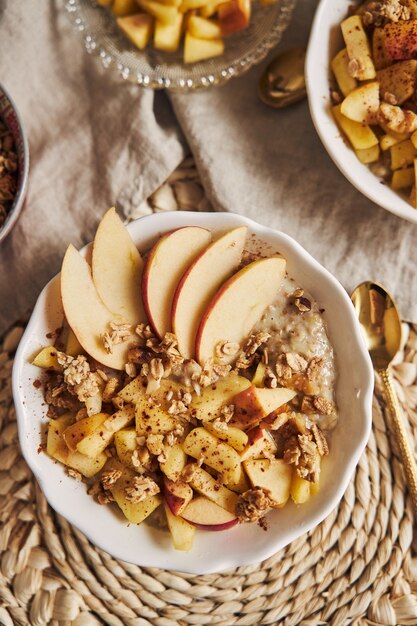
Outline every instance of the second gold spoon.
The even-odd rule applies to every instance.
[[[377,283],[368,281],[359,285],[352,294],[352,299],[371,358],[374,368],[380,377],[393,421],[407,482],[412,499],[415,515],[417,520],[417,466],[414,451],[405,424],[405,417],[396,394],[390,369],[391,362],[399,350],[401,343],[401,319],[393,299],[383,287]]]

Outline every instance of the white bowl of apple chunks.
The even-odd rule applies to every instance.
[[[340,500],[370,433],[373,374],[349,298],[337,281],[290,238],[234,214],[184,213],[154,214],[124,227],[113,208],[104,215],[92,244],[79,252],[69,245],[59,274],[43,290],[16,355],[13,382],[22,451],[51,505],[95,543],[116,557],[141,565],[198,573],[207,573],[258,561],[268,557],[322,520]]]
[[[155,89],[169,89],[179,91],[187,91],[224,83],[232,77],[239,76],[264,58],[270,49],[277,45],[289,22],[296,0],[79,0],[70,0],[66,7],[78,30],[82,32],[87,52],[97,54],[105,67],[116,68],[122,78]]]
[[[368,0],[353,3],[342,0],[322,0],[316,15],[309,44],[306,67],[309,101],[313,120],[323,143],[337,166],[357,189],[373,201],[394,214],[413,222],[417,222],[416,200],[417,150],[417,112],[416,103],[417,65],[415,44],[417,33],[417,0],[382,0],[377,2]]]

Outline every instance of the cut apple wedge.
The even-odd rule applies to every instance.
[[[184,510],[193,498],[193,491],[189,484],[182,481],[175,482],[164,476],[164,493],[165,499],[173,515],[181,515]]]
[[[191,226],[177,229],[161,237],[151,250],[145,266],[142,281],[142,292],[145,308],[149,321],[157,335],[162,338],[166,332],[171,331],[171,310],[175,291],[182,277],[195,258],[210,244],[211,236],[210,232],[204,228]]]
[[[174,294],[172,310],[172,327],[178,341],[178,346],[181,353],[185,358],[193,358],[195,354],[195,341],[200,321],[210,301],[222,284],[236,269],[240,262],[246,238],[247,227],[239,227],[228,232],[210,245],[194,261],[182,277]]]
[[[92,274],[95,287],[100,298],[108,309],[127,323],[134,325],[146,321],[146,317],[141,295],[141,283],[143,267],[143,262],[138,250],[114,208],[110,208],[106,213],[98,226],[93,245],[92,262]]]
[[[197,427],[188,434],[183,444],[183,450],[189,455],[196,459],[204,458],[205,464],[222,474],[224,483],[236,481],[239,477],[239,467],[241,462],[241,458],[234,448],[221,441],[202,427]]]
[[[144,13],[135,13],[137,14],[117,18],[117,24],[120,29],[125,35],[138,49],[142,50],[146,48],[151,36],[153,19],[151,15]]]
[[[276,503],[277,508],[283,507],[289,499],[293,471],[292,467],[280,459],[260,459],[252,460],[252,459],[244,462],[245,469],[253,487],[262,487],[271,491],[271,497]]]
[[[194,497],[183,512],[182,516],[186,521],[203,530],[216,531],[226,530],[236,525],[238,522],[236,515],[224,509],[204,496]]]
[[[222,341],[226,341],[241,344],[248,335],[267,307],[275,300],[285,274],[286,263],[285,259],[277,257],[271,257],[254,261],[232,276],[220,289],[208,305],[203,315],[197,332],[195,348],[197,360],[202,364],[216,356],[216,346]],[[236,356],[231,356],[230,363]]]
[[[173,545],[176,550],[187,551],[192,549],[194,540],[196,527],[192,525],[180,517],[173,515],[168,505],[165,502],[164,506],[168,527],[170,532]]]
[[[260,422],[262,419],[275,411],[284,404],[290,401],[297,394],[294,390],[286,388],[277,388],[273,389],[265,388],[258,388],[253,385],[238,394],[231,400],[235,408],[233,416],[229,424],[245,430]]]
[[[104,304],[98,294],[92,278],[90,267],[87,262],[73,246],[69,245],[63,260],[61,274],[61,293],[64,312],[69,325],[83,349],[92,357],[104,365],[119,370],[123,370],[126,362],[129,343],[136,340],[134,334],[124,342],[113,346],[113,351],[109,354],[105,349],[101,337],[104,333],[109,331],[111,322],[124,322],[112,313]]]
[[[356,88],[348,94],[341,104],[341,113],[346,117],[354,121],[364,124],[375,124],[377,121],[377,115],[380,104],[379,90],[380,91],[379,83],[375,81]]]
[[[220,415],[220,411],[222,407],[231,403],[233,398],[242,391],[246,389],[251,385],[250,381],[242,376],[232,374],[219,380],[215,383],[202,389],[201,394],[193,396],[190,406],[193,414],[198,420],[205,421],[209,421],[213,420]]]
[[[248,432],[250,442],[241,454],[241,458],[242,462],[251,459],[259,459],[271,456],[277,454],[277,447],[273,438],[266,429],[255,428]]]
[[[229,0],[219,6],[219,11],[218,9],[220,27],[223,35],[229,35],[245,29],[249,26],[251,11],[251,0]]]
[[[216,479],[203,469],[195,465],[193,469],[192,477],[190,483],[191,487],[207,498],[219,505],[219,506],[233,514],[235,513],[238,496],[231,490],[219,484],[219,483]]]

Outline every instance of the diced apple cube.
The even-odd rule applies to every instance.
[[[238,478],[239,468],[241,461],[239,454],[229,445],[221,441],[202,427],[197,427],[190,432],[184,441],[183,446],[184,452],[196,459],[204,458],[204,463],[217,471],[222,475],[224,484],[230,482]]]
[[[366,149],[360,150],[356,150],[355,152],[358,158],[361,162],[365,164],[369,164],[375,162],[379,159],[380,151],[378,143],[377,145],[371,147]]]
[[[417,20],[407,21],[389,22],[384,27],[384,43],[385,49],[389,57],[393,60],[404,60],[411,59],[417,54]]]
[[[340,112],[341,105],[336,105],[332,110],[336,121],[338,125],[347,137],[355,150],[366,149],[378,144],[378,138],[369,127],[358,122],[349,119]]]
[[[107,417],[103,423],[89,434],[84,436],[77,444],[77,450],[83,454],[92,458],[96,456],[106,448],[113,440],[116,432],[128,426],[134,420],[134,407],[128,405],[123,408],[112,415]]]
[[[101,428],[104,423],[109,416],[109,414],[103,413],[84,418],[70,425],[63,433],[64,440],[71,451],[77,450],[78,443],[84,438],[89,436],[96,431]]]
[[[400,105],[410,98],[411,98],[415,91],[417,74],[417,60],[405,60],[407,61],[398,62],[384,69],[377,72],[377,80],[380,86],[380,94],[382,99],[385,99],[386,94],[389,94],[395,98],[397,104]]]
[[[138,5],[154,17],[160,22],[167,24],[175,24],[177,19],[178,11],[176,7],[162,4],[153,0],[137,0]]]
[[[217,504],[231,513],[235,513],[238,496],[231,490],[219,484],[219,482],[203,469],[195,465],[193,469],[192,477],[190,481],[191,487]]]
[[[208,39],[213,39],[220,38],[222,34],[220,27],[217,21],[213,20],[206,19],[202,17],[196,15],[189,18],[187,28],[191,35],[197,38]]]
[[[176,550],[189,551],[192,549],[195,535],[196,527],[180,517],[173,515],[168,505],[165,503],[164,507],[168,526],[170,532],[173,545]]]
[[[32,362],[33,365],[40,367],[44,369],[58,371],[62,371],[62,368],[59,364],[57,358],[57,349],[53,346],[47,346],[42,349],[37,355]]]
[[[312,483],[302,478],[295,472],[294,472],[292,476],[290,491],[291,497],[295,504],[302,504],[306,502],[310,499],[311,491],[311,485]]]
[[[164,495],[167,503],[173,515],[181,515],[182,513],[193,497],[193,492],[189,484],[182,481],[173,481],[164,476]]]
[[[364,124],[371,124],[376,123],[376,117],[380,106],[379,89],[379,83],[375,81],[360,86],[349,93],[341,104],[341,113],[345,116],[354,121]]]
[[[385,41],[384,29],[378,27],[374,29],[372,39],[372,53],[374,64],[376,70],[380,70],[385,68],[389,66],[392,62],[392,60],[385,49],[384,39]]]
[[[412,164],[417,155],[417,150],[413,144],[410,140],[407,140],[396,144],[390,148],[391,160],[391,169],[394,170],[400,169]]]
[[[122,17],[131,15],[137,12],[137,5],[135,0],[114,0],[111,9],[112,13],[117,17]]]
[[[107,460],[107,456],[103,453],[99,454],[96,458],[92,459],[77,452],[72,452],[68,447],[63,437],[63,433],[74,421],[73,415],[64,415],[59,418],[54,420],[50,420],[48,425],[47,446],[47,453],[53,458],[73,469],[79,472],[84,476],[88,478],[92,477],[102,469]]]
[[[146,436],[152,434],[166,434],[174,430],[177,424],[177,419],[164,411],[159,406],[149,407],[145,412],[138,405],[136,408],[136,428],[138,436]]]
[[[134,470],[135,469],[132,463],[132,456],[133,452],[137,449],[137,434],[135,429],[132,428],[128,429],[122,429],[115,433],[114,438],[114,442],[119,460],[125,465],[129,467]]]
[[[331,62],[331,68],[333,72],[340,90],[345,97],[357,87],[357,80],[351,76],[348,68],[349,64],[349,59],[346,48],[344,48],[335,56]]]
[[[71,328],[69,328],[66,340],[65,353],[70,356],[76,357],[79,355],[84,354],[84,350],[78,340]]]
[[[392,189],[397,190],[407,188],[411,188],[415,181],[415,174],[414,167],[403,169],[399,169],[394,171],[392,176],[391,185]]]
[[[242,464],[238,468],[233,479],[228,481],[225,485],[228,489],[240,494],[250,489],[250,484],[244,468]]]
[[[276,503],[277,508],[283,507],[287,502],[290,495],[290,489],[293,471],[291,466],[287,464],[281,459],[275,459],[271,460],[265,459],[259,459],[257,460],[249,460],[244,462],[244,466],[253,487],[262,487],[271,491],[271,497]]]
[[[262,388],[258,388],[252,385],[238,394],[232,399],[232,403],[235,407],[233,416],[229,424],[240,428],[246,430],[259,423],[265,417],[275,411],[281,406],[291,400],[297,394],[294,390],[286,388],[278,388],[274,389]]]
[[[380,147],[382,151],[385,151],[389,149],[393,146],[403,140],[397,138],[392,135],[388,134],[386,134],[380,138]]]
[[[126,36],[137,48],[141,50],[145,49],[150,39],[152,30],[152,16],[146,13],[137,13],[137,14],[124,17],[119,17],[117,20],[117,24],[120,29]]]
[[[187,456],[183,450],[181,443],[177,443],[172,446],[165,446],[164,453],[166,461],[160,463],[160,469],[170,480],[175,481],[179,479],[187,461]]]
[[[169,52],[175,52],[179,47],[182,29],[183,15],[178,12],[175,22],[172,24],[167,24],[157,21],[155,25],[154,40],[154,47],[157,49]]]
[[[239,452],[243,451],[247,445],[248,441],[248,436],[245,432],[240,429],[236,427],[226,425],[225,428],[220,430],[214,426],[211,422],[204,422],[204,427],[211,433],[216,436],[220,439],[226,442]]]
[[[264,386],[264,382],[266,371],[266,365],[264,362],[260,361],[257,366],[255,373],[253,376],[251,383],[253,385],[256,387],[263,388]]]
[[[277,447],[274,440],[267,430],[265,430],[257,427],[248,432],[251,440],[241,454],[241,460],[244,461],[254,457],[256,459],[260,458],[269,457],[277,453]]]
[[[231,0],[220,5],[218,10],[220,27],[223,35],[228,35],[242,30],[248,27],[250,21],[251,9],[251,4],[250,0]]]
[[[231,375],[222,378],[215,383],[202,389],[200,396],[194,395],[190,407],[193,413],[198,420],[205,421],[210,421],[220,416],[220,411],[222,407],[231,404],[232,400],[237,394],[251,386],[250,381],[242,376]]]
[[[220,39],[214,39],[210,40],[197,38],[193,37],[188,31],[185,36],[184,45],[184,63],[194,63],[202,60],[219,56],[224,53],[224,42]]]
[[[341,27],[350,63],[350,70],[353,77],[359,80],[370,80],[375,78],[376,74],[374,66],[369,42],[363,26],[361,17],[357,15],[353,15],[342,22]]]

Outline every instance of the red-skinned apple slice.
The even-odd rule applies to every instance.
[[[203,530],[216,531],[226,530],[236,525],[238,521],[237,516],[222,508],[204,496],[194,497],[183,512],[182,516],[186,521]]]
[[[235,271],[239,264],[246,239],[247,227],[239,227],[228,232],[210,245],[192,264],[187,270],[179,283],[173,298],[172,315],[172,327],[178,341],[178,346],[181,353],[185,358],[193,358],[195,354],[195,339],[202,315],[213,297],[222,284]]]
[[[265,418],[276,411],[280,407],[288,402],[296,395],[296,391],[284,387],[271,389],[267,388],[258,388],[252,385],[250,387],[237,394],[231,401],[235,408],[234,413],[230,421],[230,425],[246,430],[257,424]]]
[[[113,207],[103,217],[97,229],[93,245],[92,262],[92,273],[95,286],[100,297],[107,308],[113,313],[120,316],[124,320],[132,325],[147,321],[141,295],[141,283],[143,267],[143,261],[133,241]]]
[[[171,311],[175,291],[183,275],[194,260],[209,244],[211,240],[211,235],[209,231],[200,227],[189,226],[177,229],[168,233],[158,240],[151,250],[142,276],[142,293],[145,309],[149,320],[156,334],[162,338],[166,332],[171,331]]]
[[[180,515],[191,501],[193,496],[193,492],[191,488],[187,483],[179,481],[175,482],[164,477],[164,493],[167,505],[168,505],[173,515]]]
[[[203,365],[208,359],[215,358],[215,347],[222,341],[235,342],[239,344],[248,336],[252,328],[261,317],[265,309],[275,300],[285,274],[286,261],[276,256],[259,260],[249,264],[229,279],[221,288],[209,304],[201,319],[196,338],[196,352],[197,360]],[[235,357],[231,356],[230,361]]]
[[[122,343],[114,345],[112,353],[106,352],[101,338],[102,334],[109,330],[110,322],[123,322],[104,305],[98,294],[93,281],[90,267],[87,262],[71,244],[67,250],[63,260],[61,272],[61,296],[65,315],[69,325],[85,352],[102,364],[118,370],[123,370],[126,362],[129,343],[136,340],[134,336]]]

